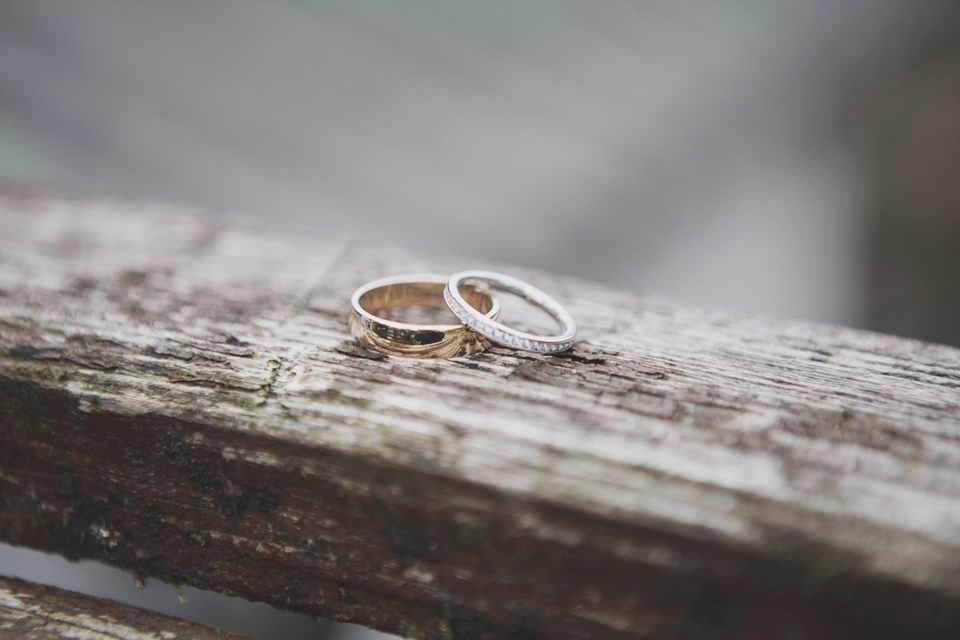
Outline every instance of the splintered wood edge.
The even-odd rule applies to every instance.
[[[956,623],[960,582],[960,350],[865,332],[693,307],[567,277],[193,213],[170,205],[104,196],[50,196],[9,188],[0,200],[0,349],[5,448],[0,451],[0,490],[12,507],[0,515],[0,536],[13,542],[106,561],[133,571],[419,637],[437,635],[586,637],[644,633],[764,633],[772,628],[842,635],[852,624],[881,636],[910,628],[934,633]],[[549,357],[497,348],[476,357],[429,362],[387,358],[354,345],[346,327],[347,298],[355,287],[378,276],[416,272],[450,273],[468,267],[495,268],[524,277],[566,303],[582,328],[572,352]]]
[[[64,590],[0,576],[0,638],[32,640],[67,638],[86,640],[242,640],[247,637],[210,628],[168,616],[130,606],[111,600],[84,595]]]

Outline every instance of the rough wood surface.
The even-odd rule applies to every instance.
[[[0,498],[0,539],[76,557],[97,558],[135,572],[417,637],[444,638],[811,638],[958,637],[960,623],[960,350],[864,332],[694,307],[569,278],[499,266],[557,295],[581,323],[580,342],[569,354],[543,356],[498,349],[471,358],[429,362],[386,358],[354,346],[347,331],[348,296],[357,285],[378,276],[498,265],[194,214],[176,207],[108,197],[56,197],[9,188],[0,199]]]
[[[75,639],[80,640],[242,640],[247,637],[209,628],[109,600],[84,595],[14,579],[0,577],[0,639],[37,640]]]

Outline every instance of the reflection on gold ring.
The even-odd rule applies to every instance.
[[[352,296],[349,323],[352,336],[361,345],[389,355],[418,358],[448,358],[464,356],[482,351],[490,346],[490,341],[462,324],[412,324],[387,319],[376,314],[396,308],[404,308],[417,306],[440,309],[448,309],[442,294],[448,277],[431,274],[415,274],[375,280],[357,289]],[[469,284],[462,287],[461,293],[477,309],[492,319],[499,317],[500,309],[499,301],[485,286]]]

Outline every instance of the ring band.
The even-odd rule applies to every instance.
[[[498,343],[517,349],[548,353],[564,351],[572,346],[577,333],[577,325],[571,314],[556,300],[541,290],[519,279],[494,272],[481,270],[467,270],[452,275],[443,293],[445,301],[455,315],[474,331]],[[543,336],[511,328],[486,315],[461,294],[460,287],[468,281],[481,282],[517,295],[547,312],[561,326],[559,335]]]
[[[377,279],[362,286],[352,294],[349,323],[352,336],[361,345],[389,355],[416,358],[448,358],[464,356],[482,351],[490,346],[490,341],[462,324],[414,324],[395,321],[380,317],[377,313],[394,308],[420,306],[446,310],[443,295],[448,277],[425,273]],[[461,296],[483,317],[498,318],[500,311],[500,301],[485,287],[466,286]]]

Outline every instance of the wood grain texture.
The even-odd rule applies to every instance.
[[[960,618],[960,350],[866,332],[696,308],[572,278],[216,217],[166,205],[105,196],[70,196],[8,188],[0,198],[0,495],[0,539],[76,557],[96,558],[141,574],[423,638],[816,638],[957,637]],[[571,352],[548,357],[499,349],[448,362],[383,358],[351,343],[347,327],[348,297],[355,287],[378,276],[416,272],[448,273],[468,267],[493,268],[526,278],[565,303],[581,325],[580,341]]]
[[[112,601],[14,579],[0,577],[0,639],[23,640],[53,640],[70,638],[77,640],[242,640],[247,637],[221,631]]]

